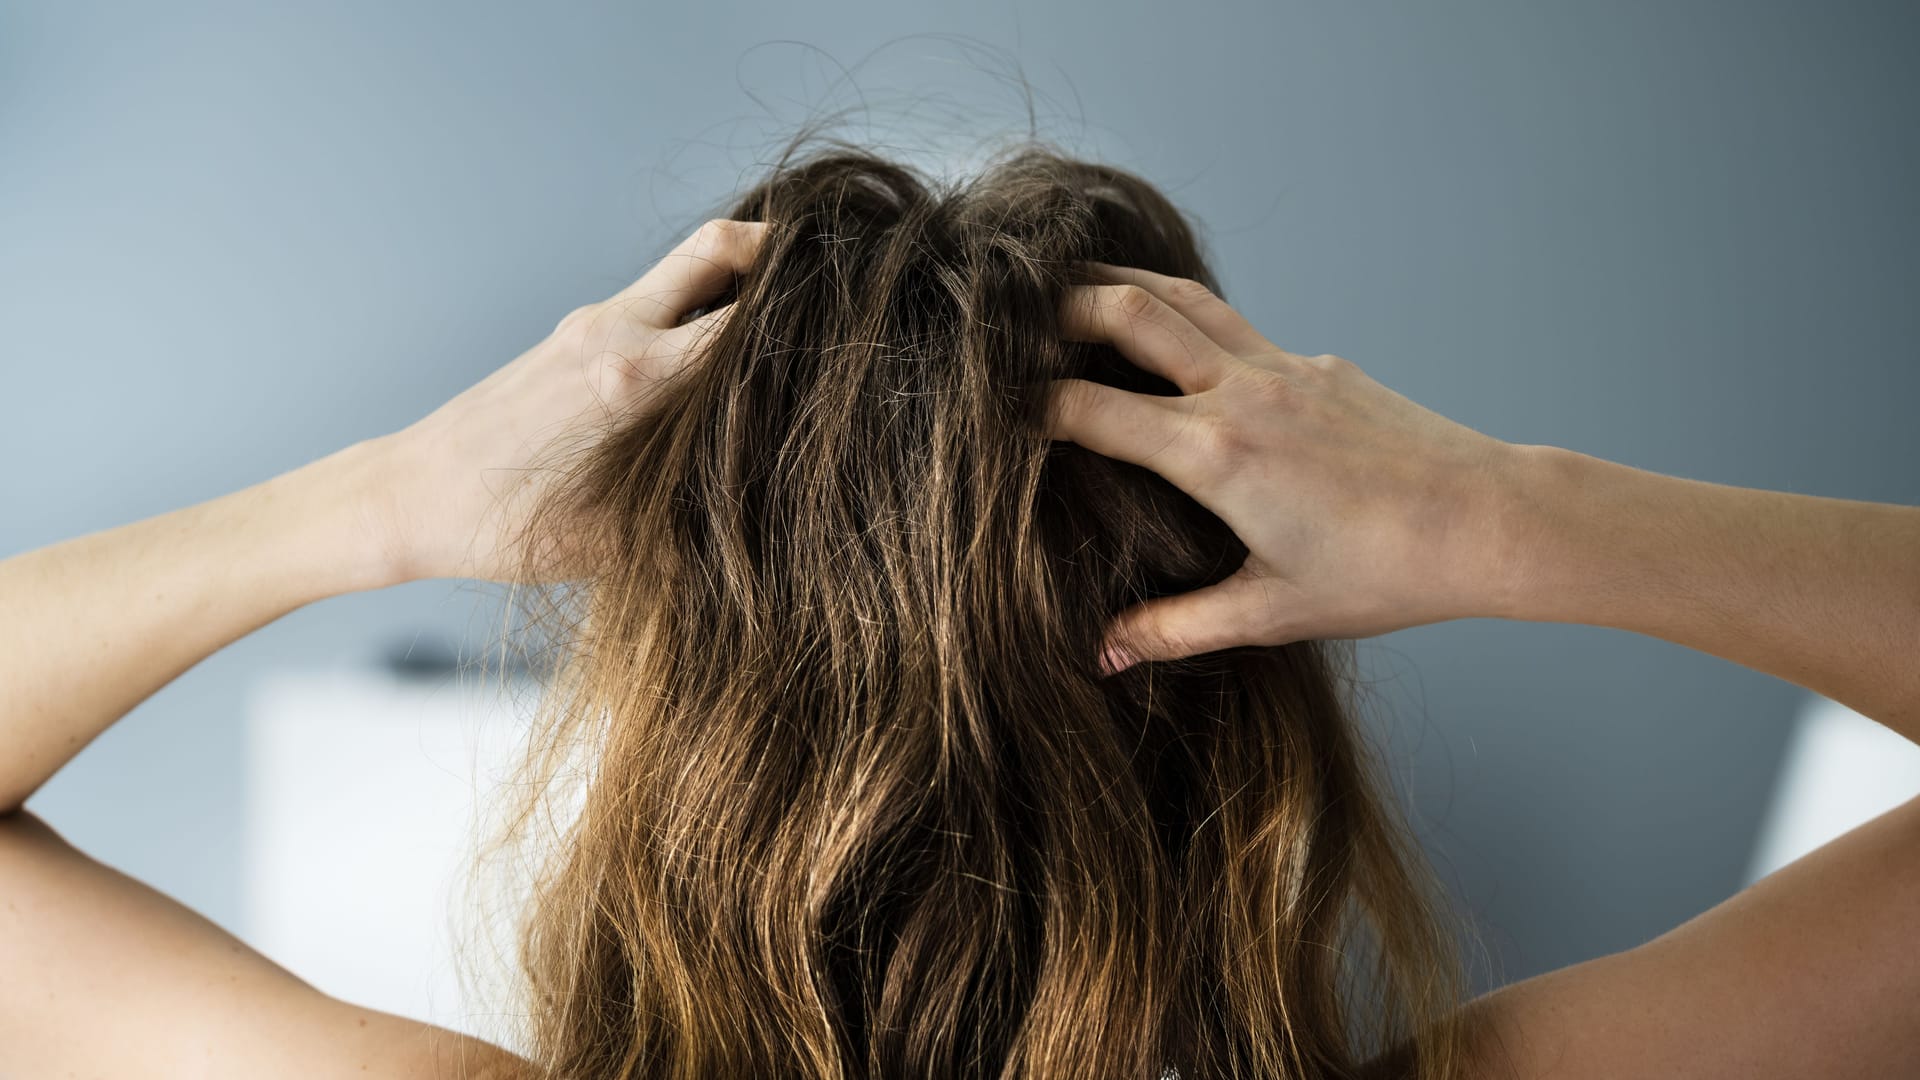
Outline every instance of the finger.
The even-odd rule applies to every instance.
[[[1102,342],[1112,345],[1137,366],[1173,381],[1184,393],[1196,393],[1216,385],[1233,358],[1189,320],[1150,292],[1136,285],[1102,285],[1072,287],[1062,302],[1060,333],[1070,340]]]
[[[1069,441],[1100,454],[1149,468],[1183,489],[1196,484],[1204,465],[1190,436],[1193,415],[1176,405],[1180,399],[1140,394],[1084,379],[1059,379],[1049,386],[1044,427],[1048,438]]]
[[[1183,594],[1151,600],[1123,611],[1108,630],[1100,660],[1103,671],[1112,675],[1140,661],[1177,659],[1240,645],[1268,644],[1258,619],[1266,600],[1250,577],[1238,572],[1219,583]]]
[[[1185,317],[1217,344],[1236,354],[1265,352],[1276,347],[1234,308],[1200,281],[1167,275],[1139,268],[1089,261],[1086,265],[1107,284],[1138,284]]]
[[[610,304],[627,305],[638,320],[659,330],[677,327],[688,313],[720,296],[738,275],[751,265],[769,228],[768,223],[714,219],[703,224],[632,284],[609,300]]]
[[[662,366],[669,371],[675,370],[687,363],[720,328],[736,309],[736,303],[729,303],[669,330],[663,331],[654,339],[657,347],[668,358]]]

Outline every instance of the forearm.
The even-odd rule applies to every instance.
[[[251,487],[206,502],[21,554],[0,564],[0,755],[0,814],[17,809],[50,776],[118,718],[212,652],[306,603],[335,594],[392,584],[368,502],[378,466],[373,443],[362,443]]]
[[[1831,698],[1920,742],[1920,508],[1751,489],[1667,476],[1550,446],[1517,447],[1515,494],[1505,546],[1514,553],[1501,615],[1523,620],[1585,623],[1635,631],[1691,647],[1782,678]]]

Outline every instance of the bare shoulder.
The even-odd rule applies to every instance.
[[[1474,1056],[1480,1076],[1521,1080],[1670,1075],[1715,1080],[1785,1080],[1810,1076],[1874,1078],[1920,1074],[1920,798],[1884,813],[1649,943],[1512,984],[1474,1001],[1466,1009],[1481,1042]]]
[[[518,1080],[535,1075],[528,1063],[482,1040],[403,1017],[342,1002],[311,986],[205,918],[153,889],[83,854],[30,812],[20,811],[0,819],[0,973],[0,1039],[6,1076],[141,1076],[156,1080],[279,1077],[421,1080]]]
[[[344,1009],[353,1014],[362,1037],[355,1041],[354,1052],[341,1055],[341,1064],[350,1066],[358,1077],[378,1076],[387,1080],[535,1080],[540,1074],[530,1062],[496,1045],[449,1029],[391,1014],[368,1011],[328,998],[324,1004],[316,1003],[316,1009]]]

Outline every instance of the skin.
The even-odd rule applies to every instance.
[[[711,222],[619,295],[572,312],[547,339],[421,421],[224,497],[1,561],[0,730],[0,997],[0,1041],[9,1075],[193,1077],[513,1077],[527,1070],[512,1054],[465,1036],[328,998],[179,904],[75,851],[22,806],[45,780],[112,722],[213,651],[292,610],[324,597],[430,577],[509,577],[513,537],[553,449],[588,439],[611,416],[652,407],[660,379],[679,368],[728,309],[679,325],[751,259],[760,228]],[[1195,282],[1104,266],[1105,284],[1074,290],[1060,312],[1067,336],[1110,343],[1184,392],[1160,399],[1067,379],[1053,387],[1047,434],[1157,470],[1225,519],[1253,553],[1241,572],[1219,586],[1129,610],[1115,624],[1108,653],[1117,665],[1237,645],[1374,634],[1457,617],[1584,622],[1659,636],[1808,686],[1914,738],[1920,723],[1920,509],[1725,487],[1653,474],[1552,447],[1508,445],[1445,419],[1382,387],[1345,359],[1284,352]],[[1489,1077],[1886,1077],[1920,1069],[1920,799],[1859,828],[1648,944],[1505,987],[1466,1006],[1479,1037],[1474,1072]],[[590,552],[559,552],[553,575]]]
[[[189,507],[0,561],[0,688],[0,935],[0,1075],[182,1078],[389,1077],[503,1080],[526,1072],[512,1055],[475,1039],[328,998],[173,900],[84,856],[21,806],[41,784],[111,723],[207,655],[285,614],[320,598],[438,576],[506,579],[515,565],[509,541],[547,475],[537,469],[546,450],[592,436],[613,414],[648,408],[659,388],[728,309],[676,326],[689,311],[714,298],[751,259],[764,226],[709,222],[620,294],[569,313],[547,339],[403,431],[354,445],[252,487]]]

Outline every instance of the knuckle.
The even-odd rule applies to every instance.
[[[750,223],[724,218],[714,218],[707,221],[700,228],[702,243],[708,250],[720,252],[729,257],[742,256],[748,252],[753,235]]]
[[[1299,389],[1289,378],[1276,372],[1254,368],[1246,373],[1247,381],[1245,391],[1248,397],[1264,410],[1290,411],[1299,405]]]
[[[1193,422],[1187,434],[1190,449],[1202,464],[1201,472],[1208,476],[1217,476],[1232,472],[1248,451],[1249,443],[1245,433],[1231,416],[1212,411],[1194,413]]]
[[[555,325],[554,334],[559,335],[582,332],[587,325],[592,322],[599,309],[599,304],[587,304],[575,308],[564,315]]]
[[[692,245],[687,249],[687,253],[697,258],[711,257],[713,253],[725,253],[731,246],[731,236],[730,223],[725,219],[715,218],[704,221],[695,232]]]
[[[1299,380],[1273,372],[1255,369],[1241,374],[1244,378],[1236,381],[1231,409],[1235,416],[1227,433],[1228,450],[1244,450],[1253,446],[1262,431],[1271,431],[1277,423],[1295,423],[1307,404],[1305,388]]]
[[[1049,390],[1044,413],[1046,430],[1053,437],[1070,439],[1082,433],[1095,406],[1094,384],[1086,380],[1071,378],[1056,381]]]
[[[1215,458],[1225,464],[1228,469],[1235,470],[1255,452],[1257,440],[1253,429],[1242,421],[1230,416],[1219,418],[1212,426],[1212,447]]]
[[[1158,302],[1156,297],[1145,287],[1132,283],[1113,286],[1112,305],[1118,312],[1129,317],[1144,317],[1153,311]]]
[[[1201,304],[1217,298],[1214,292],[1205,282],[1190,278],[1175,278],[1168,287],[1170,295],[1180,302],[1190,304]]]
[[[1180,488],[1204,503],[1212,502],[1231,481],[1239,465],[1234,455],[1224,442],[1204,435],[1192,450],[1190,458],[1181,465],[1183,472],[1175,482]]]

